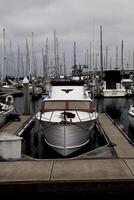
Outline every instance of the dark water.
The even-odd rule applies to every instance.
[[[95,101],[95,105],[96,109],[99,113],[101,112],[105,112],[109,114],[109,115],[120,127],[129,137],[134,143],[134,130],[129,127],[128,115],[127,111],[130,105],[134,103],[134,98],[106,98],[104,99],[96,99]],[[38,121],[35,121],[35,123],[31,125],[27,131],[23,134],[23,137],[22,150],[24,154],[37,158],[43,159],[46,158],[63,158],[59,154],[52,150],[48,145],[44,143],[44,139],[43,130]],[[104,145],[105,141],[103,137],[101,136],[96,128],[93,129],[92,135],[91,142],[89,143],[78,151],[68,157],[74,157],[91,150]],[[17,97],[15,98],[15,102],[16,112],[19,113],[23,113],[24,104],[23,103],[23,97]],[[40,110],[41,100],[40,98],[40,100],[33,102],[32,101],[30,106],[31,113],[39,112],[38,111]]]
[[[128,110],[130,105],[134,104],[134,97],[130,98],[113,98],[97,99],[96,102],[96,108],[98,112],[106,112],[120,127],[130,139],[134,142],[134,129],[132,129],[129,125],[128,114]]]

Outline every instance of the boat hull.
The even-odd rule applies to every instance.
[[[104,89],[103,92],[103,96],[106,97],[125,97],[126,95],[126,90],[124,89]]]
[[[0,113],[0,128],[5,124],[7,116],[8,117],[11,113],[12,115],[12,113],[14,109],[14,108],[15,107],[11,106],[10,110],[5,111]]]
[[[134,113],[130,112],[128,112],[129,125],[134,129]]]
[[[90,120],[90,121],[74,123],[65,123],[67,124],[61,123],[57,123],[47,122],[41,121],[41,125],[42,125],[44,129],[45,141],[49,146],[55,150],[55,151],[64,156],[67,156],[72,153],[80,149],[80,148],[88,143],[90,139],[90,134],[91,130],[95,124],[95,120]]]

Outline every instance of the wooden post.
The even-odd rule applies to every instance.
[[[24,113],[25,115],[29,115],[30,113],[30,105],[29,90],[29,80],[25,77],[23,80],[24,94],[23,93],[24,97]]]
[[[30,78],[32,79],[32,94],[34,97],[35,93],[35,78],[34,77]]]

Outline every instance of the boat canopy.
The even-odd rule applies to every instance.
[[[92,100],[88,99],[74,100],[58,100],[60,99],[55,100],[49,99],[44,99],[46,100],[42,101],[42,111],[45,112],[49,111],[64,110],[75,110],[88,112],[92,112],[93,110],[93,104]]]

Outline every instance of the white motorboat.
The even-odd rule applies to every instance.
[[[9,94],[6,98],[5,103],[0,102],[0,128],[5,124],[7,116],[8,117],[11,113],[12,115],[13,109],[14,111],[13,101],[13,97],[10,95]]]
[[[60,81],[58,82],[52,82],[49,98],[42,100],[42,112],[37,113],[36,117],[40,122],[44,129],[45,142],[57,152],[62,155],[66,156],[76,151],[89,142],[90,138],[90,133],[99,114],[93,111],[93,102],[89,96],[85,94],[84,81]]]
[[[106,97],[125,97],[127,95],[126,90],[122,83],[121,71],[119,70],[108,70],[110,71],[105,71],[105,73],[103,81],[103,87],[102,85],[103,91],[103,96]]]
[[[128,111],[129,126],[130,125],[133,129],[134,127],[134,106],[132,105],[130,105],[130,107]]]

